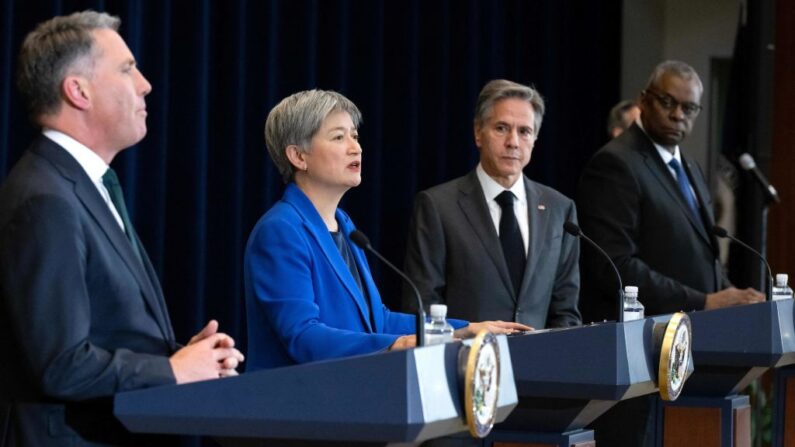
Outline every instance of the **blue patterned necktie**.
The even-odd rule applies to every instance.
[[[692,214],[695,218],[697,222],[701,222],[700,215],[698,209],[698,205],[688,178],[681,164],[674,158],[669,161],[668,165],[675,171],[679,188]]]
[[[108,168],[102,179],[103,183],[108,191],[112,202],[115,208],[122,220],[125,230],[126,235],[132,246],[134,252],[139,260],[142,260],[140,250],[136,241],[132,224],[128,214],[121,187],[117,176],[115,172],[112,168]]]

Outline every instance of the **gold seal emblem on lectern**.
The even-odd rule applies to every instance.
[[[489,434],[494,424],[496,417],[499,392],[500,365],[499,350],[497,339],[494,335],[484,330],[477,335],[469,348],[468,352],[463,349],[461,354],[466,356],[464,380],[464,406],[467,425],[472,436],[478,438],[483,438]]]
[[[658,374],[660,395],[663,400],[670,401],[676,400],[681,392],[687,379],[693,371],[692,352],[692,340],[690,319],[685,313],[679,312],[674,314],[666,326],[661,345]]]

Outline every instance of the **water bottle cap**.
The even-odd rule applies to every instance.
[[[632,293],[637,294],[638,292],[638,288],[637,286],[633,286],[629,285],[624,288],[625,293]]]
[[[783,287],[787,285],[788,281],[788,274],[784,273],[780,273],[775,275],[775,282],[776,286],[781,287]]]
[[[446,316],[447,310],[447,306],[443,304],[434,304],[430,306],[430,314],[432,318],[445,318]]]

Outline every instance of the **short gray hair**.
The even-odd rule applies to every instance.
[[[333,112],[340,111],[347,112],[350,116],[354,126],[358,128],[361,121],[361,113],[354,103],[341,94],[333,91],[317,90],[300,91],[280,101],[270,112],[266,120],[264,132],[266,144],[270,156],[286,184],[294,179],[295,168],[290,162],[286,154],[287,146],[296,145],[303,152],[309,152],[312,137],[317,133],[326,117]]]
[[[17,84],[32,120],[36,121],[42,116],[58,113],[61,106],[61,84],[70,71],[78,69],[78,62],[82,62],[91,54],[94,47],[94,39],[91,32],[97,29],[110,29],[117,31],[121,22],[119,18],[105,13],[87,10],[66,16],[58,16],[41,23],[27,35],[21,47],[18,61]]]
[[[535,120],[534,137],[538,137],[545,109],[545,103],[540,93],[531,86],[522,85],[508,80],[499,79],[488,82],[483,88],[479,94],[475,108],[475,125],[479,127],[483,125],[490,117],[495,103],[501,100],[509,98],[517,98],[528,102],[533,109]]]
[[[647,89],[656,85],[663,76],[667,74],[671,74],[688,81],[695,80],[699,90],[699,94],[703,94],[703,85],[698,74],[692,66],[684,62],[673,60],[667,60],[657,65],[650,76],[646,86]]]

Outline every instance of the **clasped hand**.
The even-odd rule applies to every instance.
[[[171,356],[169,360],[178,384],[238,375],[236,369],[240,363],[244,361],[244,355],[234,348],[235,343],[233,338],[226,334],[218,332],[218,324],[217,320],[211,320],[200,332],[190,339],[188,345],[184,347]]]

